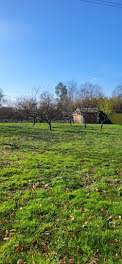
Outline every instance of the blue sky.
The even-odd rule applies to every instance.
[[[107,96],[111,96],[113,90],[118,84],[122,82],[122,9],[120,9],[84,3],[79,0],[23,0],[19,1],[15,0],[0,0],[0,88],[2,88],[5,94],[13,98],[26,95],[30,95],[33,87],[41,87],[40,92],[47,89],[53,94],[56,84],[60,81],[66,83],[73,78],[79,83],[89,81],[96,83],[102,86],[104,91]],[[122,1],[118,0],[121,4]]]

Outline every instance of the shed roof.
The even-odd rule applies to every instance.
[[[78,108],[73,112],[78,114],[87,113],[95,113],[99,112],[95,109],[91,108]]]

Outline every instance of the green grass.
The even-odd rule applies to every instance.
[[[33,129],[32,124],[21,124],[0,124],[0,149],[1,157],[0,164],[1,168],[0,175],[1,190],[0,225],[0,264],[16,264],[20,258],[25,264],[36,264],[77,263],[82,264],[89,263],[112,264],[121,262],[121,252],[122,246],[120,242],[121,238],[121,192],[120,187],[122,172],[121,164],[122,160],[122,150],[121,146],[122,132],[122,126],[112,125],[104,125],[102,133],[100,130],[100,125],[88,125],[86,131],[80,124],[53,124],[53,131],[49,131],[48,124],[37,124]]]
[[[113,124],[121,124],[122,126],[122,113],[115,113],[111,116],[110,120],[111,120]]]

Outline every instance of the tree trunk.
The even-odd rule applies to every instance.
[[[102,132],[103,125],[103,121],[101,121],[101,130]]]
[[[36,120],[35,116],[33,119],[33,126],[35,126]]]
[[[50,121],[49,124],[50,132],[52,130],[52,126]]]
[[[84,127],[86,130],[86,119],[83,115],[83,119]]]
[[[84,127],[86,130],[86,122],[84,118]]]

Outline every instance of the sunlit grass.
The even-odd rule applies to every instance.
[[[32,124],[21,124],[0,124],[0,148],[1,158],[0,162],[1,168],[0,174],[1,190],[0,225],[1,232],[0,237],[1,244],[0,251],[1,264],[16,264],[19,259],[28,264],[69,263],[88,263],[92,264],[95,263],[106,264],[121,263],[121,246],[120,242],[121,238],[121,192],[120,188],[122,173],[121,165],[122,157],[121,138],[122,140],[122,126],[112,125],[104,125],[101,133],[99,125],[88,125],[85,131],[82,125],[76,124],[71,125],[54,123],[52,131],[49,131],[48,124],[38,124],[33,128]]]

